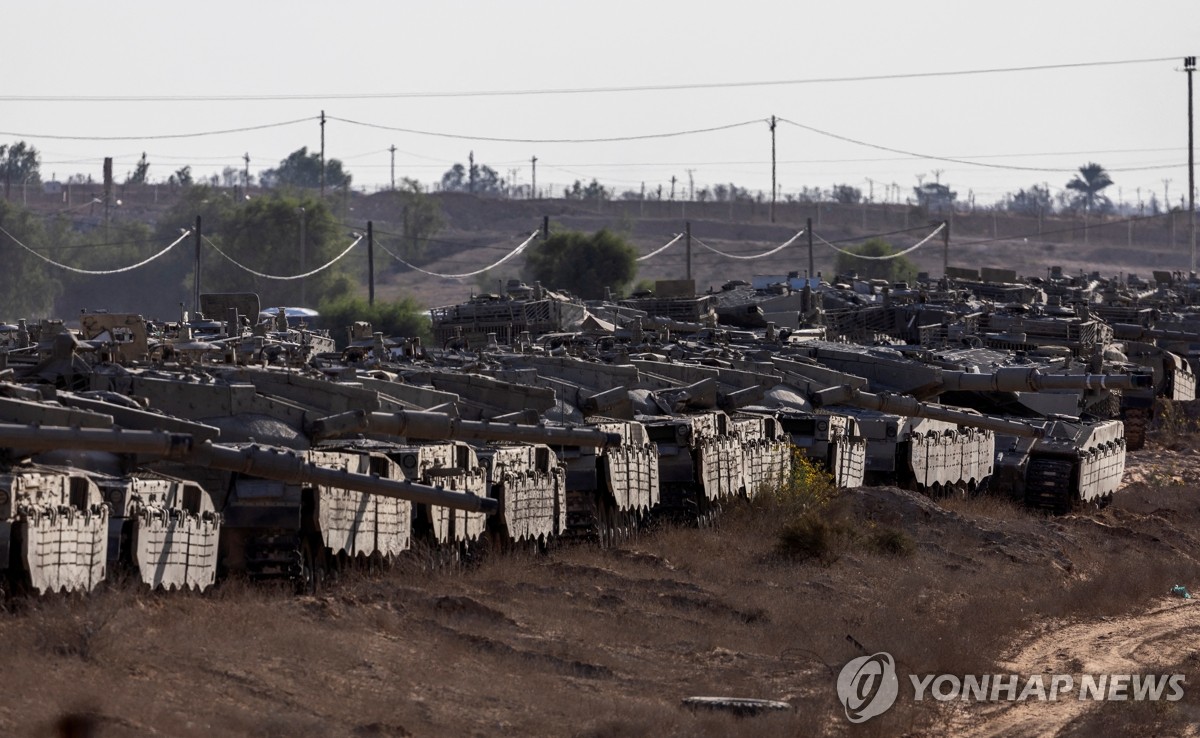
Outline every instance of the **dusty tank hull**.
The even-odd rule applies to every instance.
[[[96,484],[79,471],[37,466],[11,467],[0,476],[0,564],[4,565],[10,583],[16,589],[28,589],[39,594],[91,591],[107,577],[108,509]]]
[[[479,497],[488,497],[488,482],[486,469],[481,465],[473,448],[462,442],[446,442],[390,448],[385,451],[407,480],[443,487],[448,490],[471,493]],[[468,543],[476,540],[486,531],[486,514],[433,505],[416,504],[414,508],[414,534],[436,544]]]
[[[551,449],[546,445],[510,444],[506,445],[491,445],[478,450],[477,455],[488,472],[488,483],[491,496],[499,501],[500,511],[489,519],[489,528],[495,540],[504,543],[538,542],[543,545],[567,529],[566,471]]]
[[[743,454],[741,488],[743,493],[752,498],[762,492],[777,488],[791,477],[791,446],[789,437],[780,421],[776,417],[745,413],[737,413],[732,418],[733,430],[740,440]]]
[[[992,475],[995,437],[993,431],[967,427],[940,420],[904,416],[858,408],[838,409],[853,416],[866,440],[864,484],[895,484],[937,495],[959,490],[973,491],[982,487]]]
[[[206,590],[216,582],[221,522],[208,493],[197,484],[160,475],[119,477],[92,473],[93,477],[111,511],[109,521],[107,556],[110,567],[123,566],[131,568],[142,582],[151,588]]]
[[[652,442],[645,426],[637,421],[594,417],[589,420],[589,425],[599,431],[617,436],[621,442],[603,448],[592,446],[560,447],[556,449],[566,468],[567,502],[567,533],[570,537],[593,539],[611,543],[630,533],[661,500],[658,447]]]
[[[659,451],[659,478],[662,489],[660,509],[663,513],[676,517],[705,520],[718,509],[721,500],[745,494],[744,457],[741,440],[735,433],[729,416],[719,411],[702,411],[687,415],[639,417]]]
[[[866,467],[866,454],[867,444],[856,419],[846,414],[791,411],[779,411],[777,416],[789,436],[793,448],[807,458],[821,465],[831,476],[835,485],[844,488],[856,487],[863,484]]]
[[[1123,424],[1116,420],[1085,421],[1074,419],[1051,419],[1044,422],[1045,436],[1039,439],[1002,437],[997,446],[997,470],[992,488],[1022,501],[1028,506],[1056,513],[1064,513],[1086,504],[1104,504],[1120,486],[1124,471],[1126,455]]]

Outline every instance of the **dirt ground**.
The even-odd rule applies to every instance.
[[[892,488],[865,488],[843,494],[829,507],[829,547],[806,561],[780,554],[780,510],[764,503],[728,508],[715,529],[662,527],[611,550],[588,545],[562,546],[545,555],[518,551],[490,557],[477,567],[429,569],[417,556],[383,572],[348,572],[316,596],[297,597],[279,588],[230,581],[209,594],[146,593],[129,583],[111,585],[89,596],[16,601],[0,617],[0,668],[6,676],[0,707],[0,733],[9,735],[190,736],[231,735],[291,736],[526,735],[606,737],[653,735],[1193,735],[1200,720],[1200,659],[1193,654],[1200,609],[1168,593],[1176,583],[1200,591],[1200,497],[1194,435],[1159,433],[1145,450],[1131,454],[1126,486],[1107,509],[1050,518],[993,498],[940,502]],[[836,674],[849,659],[879,650],[892,653],[902,674],[1064,673],[1186,673],[1186,695],[1176,702],[964,704],[901,699],[885,714],[857,727],[847,722],[835,691]],[[686,709],[680,700],[699,694],[785,700],[791,710],[749,717]]]

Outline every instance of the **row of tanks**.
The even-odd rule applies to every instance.
[[[652,519],[710,521],[730,499],[750,498],[789,479],[797,456],[825,468],[839,487],[888,482],[943,495],[991,490],[1055,512],[1106,499],[1117,488],[1123,471],[1131,396],[1188,399],[1189,362],[1149,362],[1031,342],[1029,324],[1017,350],[985,343],[978,315],[966,330],[947,316],[968,314],[961,285],[939,291],[956,297],[936,314],[943,323],[916,326],[925,343],[903,343],[879,327],[902,322],[898,307],[931,304],[917,289],[907,302],[888,291],[889,318],[867,301],[855,326],[871,325],[873,341],[857,345],[826,316],[838,289],[804,282],[795,326],[746,329],[718,324],[719,297],[681,296],[586,304],[540,288],[489,299],[482,337],[464,323],[435,326],[439,346],[381,335],[362,322],[350,327],[345,343],[280,315],[258,320],[257,298],[248,294],[202,296],[203,313],[160,324],[130,314],[84,313],[77,330],[55,320],[19,326],[0,358],[0,441],[5,469],[0,497],[0,558],[10,584],[40,592],[91,589],[117,567],[132,569],[150,587],[204,589],[225,574],[287,579],[314,588],[325,571],[347,561],[396,557],[419,549],[466,554],[482,548],[580,538],[615,543]],[[442,310],[433,316],[475,321],[480,311]],[[503,304],[533,299],[539,309]]]

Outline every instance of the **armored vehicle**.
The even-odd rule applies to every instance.
[[[1000,435],[997,442],[995,487],[1032,507],[1058,513],[1068,512],[1085,504],[1105,504],[1119,487],[1124,473],[1126,449],[1123,424],[1114,420],[1085,421],[1074,418],[1051,418],[1034,423],[1044,431],[1041,438]]]
[[[986,484],[994,469],[995,433],[1005,432],[1018,436],[1037,436],[1041,431],[1025,423],[986,416],[973,411],[920,402],[909,396],[867,393],[849,386],[829,388],[813,394],[812,399],[817,407],[852,406],[844,411],[855,415],[867,440],[866,479],[870,482],[898,484],[937,494],[959,491],[974,492]]]
[[[567,513],[566,471],[550,447],[543,444],[490,444],[477,450],[478,458],[488,472],[489,495],[498,501],[499,512],[487,520],[492,542],[505,546],[509,543],[535,542],[542,547],[567,530]]]

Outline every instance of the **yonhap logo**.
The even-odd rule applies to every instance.
[[[862,723],[888,710],[894,703],[898,694],[898,682],[895,671],[895,661],[889,653],[879,652],[872,655],[856,658],[847,663],[840,672],[837,682],[837,693],[850,723]]]

